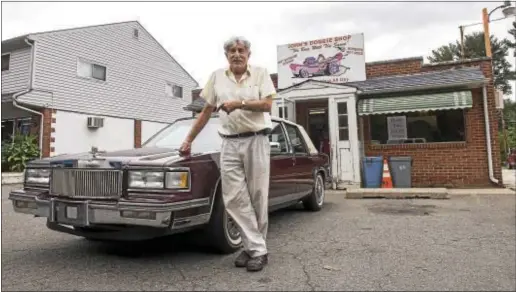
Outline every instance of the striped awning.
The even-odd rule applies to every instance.
[[[382,97],[359,100],[358,107],[359,115],[364,115],[387,114],[409,112],[445,110],[471,108],[472,106],[472,96],[471,91],[460,91],[456,92],[439,93],[419,95],[392,97]]]

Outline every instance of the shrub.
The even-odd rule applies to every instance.
[[[31,135],[15,134],[12,140],[8,142],[4,142],[2,145],[2,171],[22,172],[25,168],[28,161],[38,158],[40,153],[37,140],[37,136]]]

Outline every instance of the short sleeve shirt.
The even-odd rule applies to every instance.
[[[241,80],[237,82],[233,73],[227,68],[223,68],[215,71],[211,75],[200,95],[209,105],[216,107],[226,101],[237,100],[255,100],[267,98],[272,98],[276,95],[276,91],[269,74],[265,68],[254,66],[248,66],[247,72],[241,77]],[[254,132],[262,130],[266,128],[272,128],[271,118],[269,112],[256,112],[245,110],[236,109],[228,115],[222,109],[219,113],[221,122],[219,133],[226,135],[232,135],[247,132]]]

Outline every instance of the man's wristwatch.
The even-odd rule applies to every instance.
[[[246,104],[244,100],[241,101],[242,109],[244,109],[246,105]]]

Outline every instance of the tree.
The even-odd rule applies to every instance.
[[[514,50],[513,55],[515,58],[516,56],[516,21],[514,21],[513,23],[512,21],[513,28],[508,31],[508,32],[512,37],[512,41],[508,39],[505,39],[504,41],[508,48],[512,49]]]
[[[493,66],[494,86],[505,94],[513,94],[508,80],[516,80],[516,74],[511,69],[511,65],[506,59],[510,45],[506,39],[501,41],[492,35],[490,36],[491,43]],[[464,59],[478,58],[486,56],[484,37],[484,32],[475,32],[464,37]],[[431,55],[427,58],[431,63],[460,60],[461,58],[461,44],[459,39],[454,43],[450,43],[431,51]]]
[[[504,106],[501,118],[503,121],[502,125],[505,127],[499,127],[500,133],[499,131],[500,152],[502,161],[505,161],[508,150],[516,148],[516,103],[510,99],[504,99]]]

